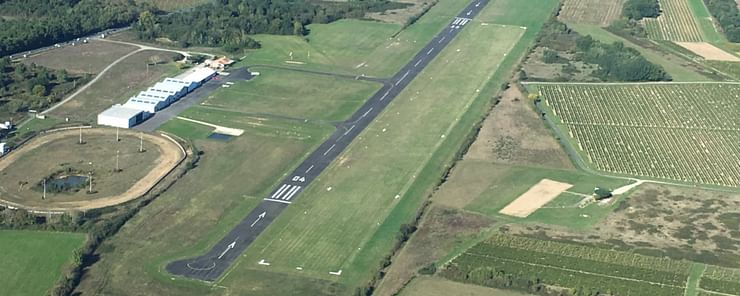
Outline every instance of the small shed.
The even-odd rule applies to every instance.
[[[1,156],[7,153],[9,149],[7,143],[3,142],[1,143],[0,144],[0,156]]]
[[[187,81],[195,82],[199,86],[206,82],[212,78],[216,75],[216,71],[212,69],[205,67],[201,67],[192,70],[187,76],[183,77],[182,80]]]
[[[600,200],[612,197],[613,196],[612,191],[606,188],[600,187],[596,187],[594,190],[594,195],[596,200]]]

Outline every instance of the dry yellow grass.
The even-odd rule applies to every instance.
[[[546,179],[542,179],[541,181],[530,188],[530,189],[499,211],[499,213],[523,218],[526,217],[555,198],[563,192],[573,186],[572,184],[564,183]]]

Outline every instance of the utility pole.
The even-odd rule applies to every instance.
[[[120,150],[117,150],[116,155],[116,167],[115,171],[118,172],[120,171],[119,162],[119,158]]]
[[[43,181],[43,193],[42,200],[45,200],[46,198],[46,178],[44,178]]]
[[[117,126],[116,131],[116,141],[119,142],[120,142],[119,132],[119,128]]]
[[[80,126],[79,133],[79,144],[83,144],[82,133],[82,126]]]
[[[143,147],[143,132],[140,132],[140,147],[139,152],[142,153],[144,152]]]
[[[90,172],[88,173],[89,179],[89,193],[92,193],[93,191],[93,180],[92,173]]]

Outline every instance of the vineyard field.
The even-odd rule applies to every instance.
[[[715,292],[738,295],[740,295],[740,270],[714,266],[710,266],[705,271],[700,282],[700,287],[708,291]]]
[[[653,257],[586,246],[498,234],[488,240],[476,245],[452,261],[440,274],[454,280],[497,287],[502,281],[516,282],[521,279],[526,279],[531,282],[570,288],[584,292],[589,291],[591,296],[596,292],[623,295],[682,295],[691,263],[663,258]]]
[[[649,38],[656,40],[663,40],[689,42],[697,42],[704,41],[699,27],[690,8],[687,0],[660,0],[661,15],[656,18],[647,18],[643,20]]]
[[[568,23],[587,24],[607,26],[613,21],[619,19],[622,13],[623,0],[565,0],[558,16],[560,20]]]
[[[740,117],[735,116],[740,110],[740,84],[726,83],[657,83],[653,84],[528,84],[538,89],[545,104],[540,104],[568,136],[572,145],[594,169],[615,174],[676,181],[684,183],[731,187],[740,187]]]

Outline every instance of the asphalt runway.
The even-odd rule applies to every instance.
[[[198,257],[175,261],[168,264],[165,269],[172,274],[184,277],[208,281],[214,281],[225,272],[228,268],[283,210],[299,197],[301,193],[382,111],[455,37],[487,4],[489,0],[474,0],[408,63],[346,121],[339,124],[336,131],[314,151],[253,210],[223,238],[205,254]],[[254,264],[266,264],[263,262],[254,262]]]

